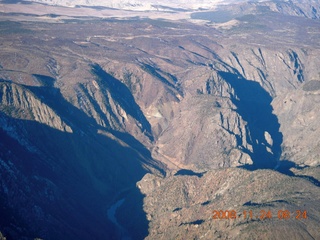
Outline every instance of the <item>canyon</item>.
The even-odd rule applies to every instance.
[[[318,104],[320,100],[320,38],[319,5],[312,1],[270,1],[237,3],[221,6],[216,10],[191,13],[188,19],[173,20],[182,10],[175,9],[171,15],[149,12],[143,17],[137,12],[128,13],[124,10],[71,8],[23,3],[6,3],[2,1],[7,10],[0,13],[0,208],[0,235],[10,239],[226,239],[316,239],[320,237],[317,230],[320,223],[320,139]],[[213,210],[238,212],[237,219],[213,219]],[[258,213],[271,210],[272,218],[243,218],[244,211]],[[94,17],[102,11],[109,14],[122,12],[123,17]],[[291,219],[278,219],[281,210],[290,210]],[[309,218],[296,218],[296,211],[307,211]],[[216,14],[224,15],[215,22]],[[30,9],[40,9],[31,13]]]

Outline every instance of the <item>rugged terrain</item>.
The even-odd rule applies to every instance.
[[[50,10],[30,14],[29,10],[40,5],[18,4],[2,4],[8,8],[1,14],[0,31],[0,175],[0,232],[8,239],[120,239],[129,236],[134,239],[216,239],[262,239],[318,239],[320,187],[320,139],[318,104],[320,100],[320,40],[319,3],[310,1],[304,3],[271,1],[258,3],[251,2],[219,7],[217,11],[192,14],[188,20],[175,20],[132,17],[95,19],[91,8],[89,18],[80,8],[78,17],[63,15],[65,8],[51,8],[60,11],[49,14]],[[212,219],[214,210],[235,210],[238,214],[237,219]],[[289,210],[292,214],[290,219],[278,219],[279,210]],[[259,218],[262,210],[272,211],[272,217]],[[307,211],[307,217],[296,218],[296,211]],[[255,213],[253,218],[243,217],[244,211]]]
[[[147,217],[150,222],[150,230],[147,239],[270,239],[281,239],[285,238],[296,239],[319,239],[319,186],[297,177],[291,177],[269,170],[257,170],[253,173],[243,169],[229,168],[227,169],[212,170],[206,173],[198,175],[185,172],[181,172],[164,180],[148,174],[140,181],[138,185],[146,196],[144,208],[147,213]],[[218,216],[213,211],[236,211],[236,219],[224,218],[221,212]],[[307,218],[303,219],[299,212],[307,211]],[[290,216],[283,217],[283,211],[290,211]],[[317,172],[319,180],[319,169],[313,169]],[[269,215],[265,214],[270,211]]]

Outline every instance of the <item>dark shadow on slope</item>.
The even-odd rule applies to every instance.
[[[202,177],[205,173],[206,172],[201,173],[197,173],[191,170],[187,169],[182,169],[178,171],[173,175],[176,176],[193,176]]]
[[[103,127],[98,125],[94,119],[90,117],[80,110],[65,100],[59,89],[47,87],[40,87],[24,86],[28,89],[41,99],[41,101],[53,109],[62,119],[65,122],[72,127],[74,133],[79,134],[83,136],[91,135],[96,136],[102,136],[95,133],[100,129],[106,130],[111,133],[116,137],[120,139],[145,157],[151,161],[149,162],[142,162],[155,168],[164,175],[165,171],[160,168],[157,163],[152,161],[151,153],[145,146],[131,135],[127,133],[117,131],[110,129],[103,129]]]
[[[206,221],[204,220],[195,220],[197,221],[189,222],[182,223],[178,226],[189,225],[200,225]]]
[[[293,176],[295,175],[290,169],[294,168],[299,169],[303,169],[303,168],[298,166],[298,165],[291,161],[287,160],[281,160],[281,163],[280,161],[275,169],[279,172],[289,176]]]
[[[314,185],[318,187],[320,187],[320,181],[315,178],[311,176],[301,175],[295,175],[295,177],[304,179],[308,181]]]
[[[33,239],[37,237],[45,239],[87,239],[94,238],[99,239],[112,237],[113,228],[101,211],[108,199],[100,193],[96,186],[92,185],[92,180],[99,177],[97,173],[89,174],[89,168],[94,169],[97,159],[91,154],[92,159],[88,157],[90,145],[77,134],[73,134],[62,132],[42,124],[33,121],[21,120],[6,117],[6,121],[12,126],[18,126],[18,134],[25,135],[21,139],[28,138],[29,145],[36,146],[36,150],[33,154],[27,147],[23,146],[16,140],[12,138],[4,131],[0,131],[2,159],[10,168],[1,169],[1,180],[8,188],[7,194],[0,189],[2,198],[1,205],[5,208],[1,212],[1,218],[5,216],[4,222],[0,221],[2,230],[8,239]],[[105,154],[104,161],[111,161],[107,157],[107,151],[103,155],[102,149],[98,147],[91,150],[100,152],[94,154],[101,157]],[[82,167],[86,163],[91,164],[89,160],[94,162],[86,168]],[[106,186],[108,182],[104,179]]]
[[[98,78],[98,84],[104,88],[102,90],[108,89],[112,97],[126,112],[126,113],[130,115],[142,125],[142,129],[148,133],[150,140],[153,140],[153,138],[150,124],[144,115],[138,104],[136,103],[134,98],[132,94],[125,84],[116,79],[111,75],[103,70],[97,63],[92,66],[92,71]]]
[[[180,208],[176,208],[171,212],[176,212],[182,210],[182,208],[178,207]]]
[[[42,86],[51,87],[53,87],[55,82],[55,79],[51,77],[43,75],[38,74],[34,74],[31,76],[34,76],[39,82]]]
[[[320,181],[317,179],[311,176],[303,175],[298,175],[292,172],[291,170],[292,168],[300,170],[307,168],[308,168],[307,166],[303,167],[298,166],[297,164],[291,161],[287,160],[281,160],[278,165],[276,169],[277,171],[286,175],[298,178],[300,178],[304,179],[308,181],[314,185],[318,187],[320,187]]]
[[[91,118],[82,111],[75,107],[71,104],[65,100],[59,89],[55,88],[47,87],[40,87],[24,86],[28,89],[41,99],[41,101],[53,109],[62,119],[65,122],[72,127],[74,133],[80,134],[85,136],[89,134],[96,135],[98,129],[106,130],[112,134],[126,143],[134,149],[141,151],[142,155],[151,158],[151,153],[145,148],[146,147],[131,135],[126,133],[117,131],[110,129],[105,129],[101,126],[96,123],[95,119]],[[160,169],[157,169],[162,171],[163,174],[165,172]]]
[[[272,113],[273,109],[271,105],[272,98],[267,91],[262,88],[259,83],[242,78],[240,75],[224,72],[218,72],[231,86],[234,90],[234,95],[231,100],[237,108],[238,113],[247,123],[246,129],[247,134],[246,138],[248,143],[252,145],[253,150],[245,149],[242,143],[242,139],[238,138],[238,146],[252,158],[254,164],[244,167],[251,170],[260,169],[274,169],[281,154],[281,146],[283,138],[282,133],[279,131],[280,125],[276,116]],[[267,141],[266,136],[266,132],[271,136],[273,143]]]
[[[145,196],[139,191],[136,189],[132,189],[128,194],[125,199],[124,203],[119,209],[116,214],[117,219],[121,224],[130,234],[131,240],[138,240],[143,239],[148,236],[148,225],[149,223],[144,212],[143,207],[143,200]],[[119,239],[124,240],[130,240],[125,238],[123,233]]]
[[[213,201],[208,200],[208,201],[201,203],[202,206],[205,206],[211,203]]]
[[[138,213],[130,218],[138,217],[140,221],[135,221],[138,227],[134,233],[147,235],[148,224],[143,208],[143,197],[135,185],[147,172],[141,166],[144,161],[136,150],[120,146],[119,144],[103,136],[82,136],[76,133],[72,134],[61,132],[36,122],[11,119],[15,124],[26,127],[29,134],[28,138],[32,144],[38,148],[40,154],[30,154],[27,149],[20,149],[21,155],[14,160],[10,157],[4,160],[11,161],[19,170],[21,177],[25,182],[18,180],[18,185],[13,187],[13,191],[19,190],[20,198],[13,200],[8,198],[6,203],[1,203],[8,211],[6,221],[7,225],[0,226],[8,236],[13,236],[12,239],[19,239],[23,236],[38,237],[46,239],[117,239],[117,232],[112,224],[108,222],[107,215],[104,210],[108,208],[108,202],[117,194],[120,189],[130,187],[134,193],[133,198],[127,197],[129,202],[136,202],[130,209]],[[43,183],[51,181],[61,194],[57,195],[49,194],[59,199],[54,202],[49,201],[45,196],[47,192],[56,192],[55,188],[51,189]],[[35,205],[46,215],[53,217],[54,223],[47,219],[39,218],[32,210]],[[15,152],[19,143],[12,141],[6,141],[5,151]],[[49,179],[42,182],[34,180],[32,176],[38,176],[42,179]],[[99,192],[109,188],[108,195],[104,196]],[[17,229],[12,229],[11,222],[20,224]],[[32,228],[28,223],[28,219],[32,219]],[[9,205],[14,204],[15,209],[10,209]],[[1,172],[2,179],[5,176],[6,172]],[[0,140],[5,140],[2,134]],[[26,214],[22,209],[28,209]],[[16,220],[12,222],[12,215]],[[98,186],[93,182],[99,182]],[[6,185],[12,186],[10,182]],[[17,194],[12,191],[12,195]],[[1,216],[5,215],[2,211]]]
[[[259,207],[272,207],[273,205],[269,203],[257,203],[249,201],[245,203],[241,206]]]
[[[18,214],[21,219],[33,219],[32,226],[38,227],[33,232],[38,233],[36,237],[42,237],[46,239],[117,239],[117,234],[113,225],[108,222],[107,215],[104,211],[113,204],[114,198],[122,189],[131,189],[132,194],[126,197],[126,201],[136,203],[130,208],[137,213],[129,219],[136,219],[133,224],[135,230],[131,235],[142,237],[133,239],[141,239],[148,235],[148,223],[143,207],[143,196],[135,185],[147,172],[143,166],[145,164],[158,170],[164,172],[151,157],[151,153],[138,141],[131,135],[114,131],[109,131],[115,136],[127,143],[129,147],[125,147],[114,140],[98,133],[101,128],[94,120],[65,100],[59,90],[51,87],[34,87],[19,85],[34,93],[43,102],[54,110],[72,129],[72,133],[63,132],[37,122],[17,119],[6,116],[8,123],[22,129],[21,133],[37,150],[36,155],[30,153],[28,149],[22,146],[15,140],[3,142],[4,136],[11,138],[3,131],[0,141],[0,147],[5,143],[4,150],[14,154],[17,149],[22,152],[14,158],[7,156],[3,159],[7,161],[11,159],[21,174],[21,178],[25,180],[27,185],[32,186],[31,190],[40,194],[45,189],[33,187],[30,178],[34,175],[38,175],[53,182],[60,189],[63,194],[58,202],[53,204],[48,204],[46,199],[39,197],[29,198],[30,205],[25,204],[22,200],[16,199],[17,212],[29,205],[31,209],[35,202],[49,215],[55,219],[54,223],[46,221],[49,219],[38,219],[31,210],[24,216]],[[21,227],[24,236],[28,234],[29,224]],[[28,191],[17,184],[16,188],[22,188],[22,192]],[[5,228],[10,228],[10,222]]]
[[[234,95],[231,99],[237,109],[238,114],[247,122],[246,130],[247,134],[246,138],[248,143],[252,145],[252,151],[243,147],[241,138],[236,136],[238,147],[250,156],[254,164],[241,166],[243,168],[252,171],[258,169],[271,169],[292,177],[303,178],[319,188],[320,182],[316,179],[310,176],[301,175],[297,175],[292,172],[290,168],[303,169],[290,160],[279,160],[282,152],[281,147],[283,136],[279,130],[280,126],[277,116],[272,113],[273,109],[271,105],[272,99],[268,92],[263,89],[259,83],[245,79],[241,75],[224,72],[218,72],[231,86],[234,90]],[[267,141],[265,134],[265,131],[269,133],[272,140],[272,144]]]

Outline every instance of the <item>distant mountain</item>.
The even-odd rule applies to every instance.
[[[103,0],[27,0],[27,2],[35,2],[52,5],[66,6],[70,7],[79,6],[101,6],[111,8],[123,9],[132,10],[164,10],[193,9],[210,9],[220,4],[227,4],[241,2],[247,2],[244,0],[199,0],[201,1],[193,0],[182,0],[173,2],[169,0],[113,0],[109,1]],[[13,2],[18,2],[14,0],[5,0],[1,2],[5,2],[8,3]]]

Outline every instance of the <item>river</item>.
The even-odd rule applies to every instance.
[[[132,240],[132,239],[129,234],[127,230],[118,222],[115,215],[118,208],[124,203],[125,199],[122,199],[118,201],[109,208],[107,212],[108,219],[114,224],[117,229],[116,229],[119,239],[124,240]]]

